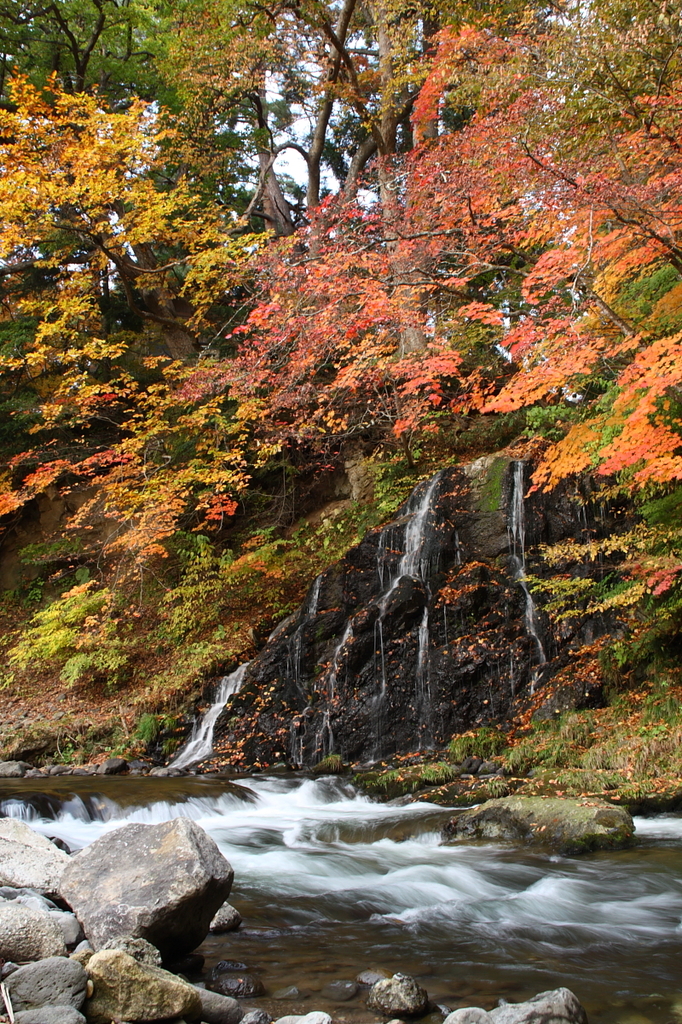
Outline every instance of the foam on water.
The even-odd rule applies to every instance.
[[[256,794],[254,802],[243,802],[233,795],[192,797],[178,802],[157,801],[149,805],[123,809],[103,796],[95,805],[72,796],[53,819],[40,817],[15,800],[4,803],[3,813],[26,818],[36,830],[61,838],[75,849],[128,822],[155,823],[177,817],[192,818],[210,833],[233,865],[241,887],[302,897],[329,894],[365,905],[372,915],[388,915],[412,928],[423,925],[452,929],[471,923],[514,930],[536,927],[543,931],[579,929],[584,939],[600,937],[673,934],[682,920],[682,880],[659,870],[645,871],[624,860],[620,869],[593,859],[568,859],[539,856],[530,862],[515,862],[502,846],[442,846],[432,824],[419,834],[419,821],[435,814],[433,806],[420,803],[399,807],[374,803],[337,780],[260,779],[249,780],[247,787]],[[637,819],[638,831],[645,836],[682,840],[682,818]],[[413,823],[405,838],[392,839],[386,833]],[[333,903],[324,908],[333,920]]]
[[[348,948],[412,950],[431,960],[463,959],[517,971],[560,962],[568,977],[601,973],[609,986],[627,962],[628,975],[659,991],[677,971],[675,955],[682,929],[682,818],[672,816],[636,820],[644,844],[637,850],[572,859],[496,845],[441,846],[438,828],[445,812],[426,803],[398,806],[375,804],[339,779],[255,778],[242,784],[254,795],[246,801],[233,794],[194,796],[124,808],[109,798],[68,799],[53,817],[40,817],[16,799],[5,801],[1,812],[26,819],[40,832],[61,838],[75,850],[129,821],[153,823],[180,816],[192,818],[210,833],[235,869],[235,901],[254,918],[283,930],[312,935],[312,951],[328,929]]]

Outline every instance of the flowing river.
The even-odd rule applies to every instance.
[[[240,931],[208,938],[201,948],[209,967],[222,958],[242,961],[264,982],[268,995],[252,1002],[278,1015],[326,1008],[338,1021],[361,1022],[371,1019],[361,997],[339,1005],[325,1000],[320,990],[332,980],[348,980],[367,967],[414,974],[435,1002],[449,1006],[481,1005],[491,1009],[501,997],[514,1002],[562,984],[574,990],[592,1018],[622,1024],[663,1024],[682,1016],[682,816],[636,819],[639,845],[627,851],[568,858],[499,845],[440,846],[438,829],[450,813],[427,803],[399,806],[374,803],[337,778],[311,779],[296,775],[236,779],[245,795],[215,779],[45,779],[33,797],[27,780],[2,781],[0,813],[23,818],[41,833],[64,840],[73,851],[129,821],[154,823],[178,816],[192,817],[211,834],[236,871],[231,901],[245,918]],[[291,1002],[273,1000],[272,994],[294,984],[308,996]]]

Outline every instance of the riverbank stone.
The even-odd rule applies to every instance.
[[[201,1003],[201,1019],[204,1024],[239,1024],[244,1017],[244,1012],[236,999],[205,989],[197,989]],[[265,1024],[269,1024],[269,1016]]]
[[[274,1024],[332,1024],[332,1019],[330,1015],[322,1011],[312,1011],[307,1014],[302,1016],[296,1015],[288,1015],[277,1019]]]
[[[199,993],[195,987],[159,968],[140,963],[132,957],[119,950],[110,949],[96,952],[87,964],[87,972],[93,983],[93,996],[85,1001],[85,1013],[89,1024],[108,1024],[115,1019],[132,1022],[145,1021],[163,1021],[181,1017],[197,1021],[201,1015],[201,1001]]]
[[[253,1009],[244,1014],[241,1024],[272,1024],[274,1018],[267,1011],[260,1009]]]
[[[127,936],[146,939],[168,960],[192,950],[202,942],[208,932],[210,921],[229,894],[234,872],[213,840],[193,820],[177,818],[157,825],[133,823],[102,836],[83,850],[71,857],[62,877],[62,894],[73,909],[93,947],[99,950],[112,939]]]
[[[110,775],[119,774],[127,770],[128,766],[128,762],[124,759],[119,757],[112,757],[107,759],[98,766],[97,770],[97,774]]]
[[[550,797],[521,797],[512,796],[488,801],[453,818],[443,829],[445,843],[469,840],[514,841],[549,846],[564,854],[576,854],[601,849],[616,849],[632,844],[634,833],[634,824],[627,810],[596,799],[584,801]]]
[[[25,776],[26,772],[32,769],[32,765],[22,761],[11,760],[0,762],[0,778],[21,778]]]
[[[210,923],[209,929],[211,933],[217,934],[230,932],[236,930],[242,922],[242,918],[238,911],[230,904],[226,902],[216,913]]]
[[[15,1014],[15,1024],[86,1024],[86,1017],[73,1007],[59,1006],[46,1006],[41,1008],[22,1011]]]
[[[507,1003],[490,1011],[475,1007],[460,1008],[449,1015],[442,1024],[587,1024],[587,1013],[575,995],[568,988],[562,987],[557,989],[541,992],[529,1000],[519,1003]]]
[[[88,977],[83,967],[73,959],[62,957],[50,957],[21,967],[8,978],[6,983],[14,1009],[18,1011],[50,1006],[72,1007],[80,1011],[85,1000]]]
[[[139,962],[145,964],[158,967],[162,967],[162,958],[157,948],[145,939],[128,936],[121,936],[110,940],[101,947],[102,950],[115,949],[124,952]]]
[[[55,910],[49,910],[48,913],[61,929],[66,947],[75,947],[83,938],[83,932],[80,924],[74,914],[70,912]]]
[[[46,911],[39,911],[14,901],[0,902],[0,958],[13,961],[35,961],[50,957],[66,957],[66,950],[61,929]]]
[[[417,1017],[424,1014],[428,1006],[428,994],[411,976],[398,973],[389,978],[376,982],[370,990],[367,1002],[367,1007],[389,1017]]]
[[[59,849],[48,839],[36,832],[23,822],[12,818],[0,818],[0,885],[18,888],[31,888],[44,895],[59,895],[63,871],[70,861],[70,857]]]

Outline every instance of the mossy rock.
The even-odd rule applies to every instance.
[[[489,801],[452,819],[444,829],[446,843],[470,840],[514,841],[526,844],[548,846],[565,854],[578,854],[601,849],[616,849],[631,845],[634,837],[634,824],[628,811],[600,800],[574,800],[555,798],[512,796]]]
[[[503,504],[504,486],[505,479],[510,460],[505,457],[496,457],[490,460],[487,470],[480,483],[477,496],[477,505],[478,511],[491,513],[499,510]]]

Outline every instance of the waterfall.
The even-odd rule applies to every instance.
[[[375,673],[380,679],[379,689],[373,700],[373,709],[375,744],[373,757],[375,761],[381,757],[382,743],[382,727],[388,690],[383,629],[384,617],[392,594],[404,577],[412,577],[424,581],[428,576],[431,566],[431,559],[426,551],[427,528],[434,497],[440,485],[442,473],[438,473],[431,480],[420,495],[416,490],[408,501],[407,512],[410,517],[405,525],[402,547],[402,554],[395,573],[388,572],[388,583],[379,599],[379,615],[374,626],[375,640]],[[419,629],[418,650],[415,683],[422,720],[425,712],[424,706],[427,702],[429,625],[429,615],[427,602]],[[390,524],[382,531],[377,550],[377,572],[383,587],[387,571],[386,556],[393,538],[394,524]]]
[[[315,579],[309,591],[305,605],[305,614],[306,618],[314,618],[317,613],[321,586],[323,574],[319,574]]]
[[[216,723],[228,699],[239,691],[241,687],[250,662],[246,662],[241,665],[233,672],[220,680],[214,703],[201,719],[196,720],[190,737],[171,763],[172,767],[179,768],[184,768],[202,761],[211,755],[213,748],[213,736]]]
[[[509,530],[512,566],[514,570],[514,578],[521,588],[525,597],[525,609],[524,618],[527,631],[534,641],[537,649],[538,667],[546,664],[547,660],[540,633],[537,609],[531,593],[525,581],[526,576],[525,555],[525,522],[524,485],[525,465],[524,461],[515,461],[513,465],[513,475],[509,514]],[[531,693],[534,693],[535,677],[531,683]]]
[[[419,629],[417,666],[416,671],[417,694],[418,698],[422,700],[427,696],[428,680],[428,652],[429,630],[429,613],[428,604],[424,608],[423,614]]]
[[[431,697],[429,673],[429,607],[426,603],[423,613],[418,636],[418,651],[416,671],[416,702],[419,709],[419,721],[420,737],[423,745],[430,742],[431,710]]]
[[[300,683],[301,669],[301,657],[303,645],[303,635],[305,627],[317,614],[321,586],[323,574],[319,574],[315,579],[309,590],[304,603],[301,616],[302,620],[300,624],[289,641],[287,664],[286,670],[288,677],[292,679],[299,692],[303,693]],[[269,639],[277,633],[276,629]]]
[[[412,516],[406,527],[403,544],[403,554],[398,567],[396,581],[405,576],[415,576],[422,580],[428,575],[429,567],[429,558],[424,556],[423,550],[426,537],[426,527],[428,515],[431,510],[433,496],[440,484],[441,472],[433,477],[414,510],[410,509],[415,495],[408,502],[408,511],[412,511]]]
[[[330,722],[330,711],[328,709],[324,711],[321,724],[315,735],[315,754],[324,757],[334,752],[334,736]]]
[[[331,701],[335,696],[336,686],[340,664],[344,647],[349,640],[352,639],[353,633],[352,620],[349,619],[340,640],[333,653],[328,681],[328,696]]]
[[[297,765],[303,765],[304,759],[304,747],[306,731],[306,721],[304,716],[299,719],[292,718],[290,729],[289,758],[292,764]]]

